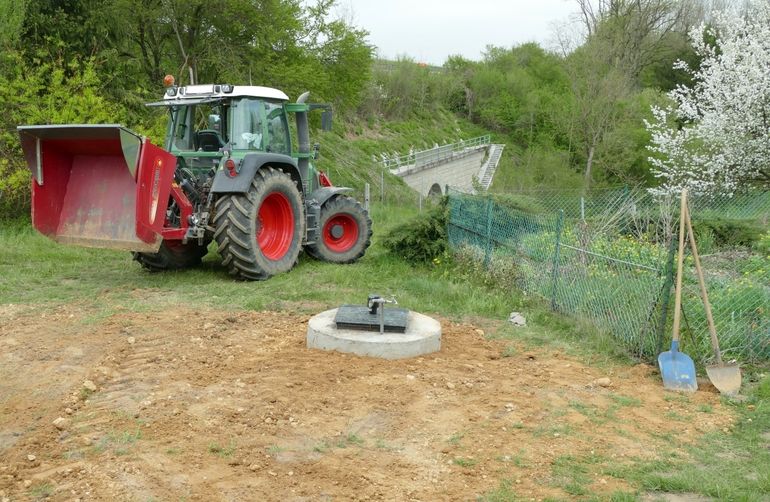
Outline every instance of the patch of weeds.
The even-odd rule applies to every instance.
[[[96,391],[93,391],[84,387],[82,387],[79,393],[79,397],[81,401],[85,401]]]
[[[68,451],[67,451],[63,454],[63,458],[67,460],[78,460],[83,459],[83,455],[82,451],[78,450],[70,450]]]
[[[179,448],[173,447],[165,450],[165,453],[169,455],[176,455],[182,452],[181,451]]]
[[[514,455],[501,455],[497,457],[497,460],[501,462],[508,462],[513,463],[516,467],[523,468],[529,468],[530,464],[525,459],[526,454],[526,450],[522,449],[518,454]]]
[[[505,358],[512,357],[516,355],[516,348],[512,344],[508,344],[503,350],[501,354],[502,357]]]
[[[561,425],[547,425],[541,424],[533,430],[533,434],[535,437],[550,436],[558,437],[559,436],[565,436],[570,434],[573,432],[573,428],[569,425],[565,424]]]
[[[453,445],[454,446],[459,446],[459,445],[461,441],[464,436],[464,433],[460,432],[456,432],[447,440],[449,444]]]
[[[231,440],[229,444],[226,446],[221,445],[217,443],[211,443],[208,447],[208,451],[222,458],[228,458],[232,456],[236,450],[236,446],[234,440]]]
[[[666,492],[678,493],[689,492],[714,500],[730,500],[753,501],[764,500],[763,494],[770,493],[770,449],[765,435],[770,427],[770,377],[763,376],[764,380],[752,390],[750,382],[746,384],[744,391],[748,398],[745,402],[730,405],[738,417],[731,432],[717,431],[704,434],[695,445],[678,446],[673,437],[669,445],[680,454],[673,457],[672,452],[662,451],[659,456],[665,460],[647,460],[639,459],[629,464],[608,466],[609,474],[623,479],[641,492],[661,493]]]
[[[50,497],[54,491],[54,487],[52,483],[47,482],[45,483],[41,483],[30,487],[29,491],[29,495],[33,498],[38,500]]]
[[[699,406],[698,406],[697,410],[700,412],[707,413],[711,413],[713,412],[713,408],[711,405],[707,404],[703,404]]]
[[[391,449],[387,444],[383,438],[377,438],[375,441],[375,448],[384,450],[388,450]]]
[[[278,445],[271,445],[267,450],[267,452],[271,455],[275,455],[284,451],[287,449]]]
[[[329,450],[329,444],[325,441],[318,444],[317,444],[313,447],[313,451],[319,453],[324,453]]]
[[[115,448],[114,450],[114,454],[118,456],[120,456],[128,454],[128,449],[124,448]]]
[[[464,468],[470,468],[476,465],[478,462],[477,460],[469,457],[469,458],[458,457],[452,460],[454,464]]]
[[[518,421],[510,424],[509,426],[514,429],[524,429],[525,427],[524,423],[520,421]]]
[[[499,486],[495,489],[482,495],[478,500],[480,502],[516,502],[520,499],[513,489],[511,480],[505,479],[500,481]]]
[[[674,411],[668,411],[664,416],[668,419],[679,421],[687,421],[687,417],[684,416]]]
[[[664,396],[664,400],[668,402],[676,402],[686,404],[690,402],[690,399],[688,395],[672,392],[666,392]]]
[[[566,455],[556,458],[553,462],[552,467],[553,485],[560,487],[569,494],[575,496],[581,496],[589,494],[585,486],[593,481],[588,474],[588,469],[584,464],[586,459],[579,459],[570,455]],[[591,457],[588,463],[593,463],[597,460]]]
[[[641,400],[637,398],[615,394],[609,394],[610,399],[611,399],[617,404],[622,407],[637,407],[642,405]]]
[[[364,444],[364,440],[356,434],[351,432],[347,436],[340,438],[337,442],[337,448],[346,448],[349,446],[361,446]]]
[[[112,433],[108,436],[112,442],[123,445],[129,445],[133,444],[142,438],[142,433],[140,429],[136,429],[133,431],[123,431],[117,434]]]

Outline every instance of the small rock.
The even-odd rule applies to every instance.
[[[28,461],[33,462],[36,460],[36,456],[32,454],[28,454],[27,457]]]
[[[83,388],[89,391],[94,392],[98,389],[95,383],[90,380],[85,380],[83,383]]]
[[[451,390],[455,388],[455,385],[453,383],[449,382],[447,382],[446,385],[447,388]]]
[[[268,474],[272,476],[277,476],[277,473],[276,473],[272,471],[268,471]]]
[[[512,403],[506,403],[505,406],[506,410],[509,411],[509,412],[514,410],[515,409],[515,405]]]
[[[32,481],[28,479],[23,481],[23,484],[25,488],[29,488],[32,484]]]
[[[416,377],[414,375],[408,374],[406,377],[406,379],[410,381],[414,381]]]
[[[69,408],[65,408],[65,413],[69,415],[73,414],[73,410],[72,409],[68,407]]]
[[[136,340],[135,337],[131,336],[130,335],[127,339],[127,342],[132,345],[134,344]]]
[[[602,377],[602,378],[595,379],[593,383],[598,386],[603,387],[607,387],[611,386],[611,380],[607,377]]]
[[[524,316],[520,313],[518,312],[512,312],[509,316],[508,320],[512,325],[517,326],[526,326],[526,320]]]
[[[64,430],[68,427],[69,423],[69,420],[63,417],[59,417],[52,422],[55,427],[59,430]]]
[[[485,334],[484,330],[480,329],[475,329],[476,334],[483,336]]]
[[[216,327],[215,326],[213,323],[212,323],[208,322],[203,325],[203,329],[206,330],[210,330]]]
[[[257,464],[251,464],[249,467],[250,470],[254,472],[256,472],[261,467]]]

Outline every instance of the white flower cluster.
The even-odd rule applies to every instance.
[[[760,177],[760,173],[767,173],[770,165],[770,3],[761,1],[753,8],[751,19],[728,13],[717,14],[711,24],[694,28],[689,34],[695,51],[702,59],[700,68],[692,71],[685,62],[678,61],[674,67],[689,72],[693,78],[693,87],[679,86],[668,94],[674,103],[664,108],[652,107],[653,120],[644,124],[653,137],[648,149],[654,154],[650,158],[654,174],[662,183],[653,191],[659,193],[677,193],[686,187],[696,194],[731,195],[746,182]],[[716,45],[705,42],[710,38]]]

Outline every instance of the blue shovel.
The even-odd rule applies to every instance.
[[[670,351],[662,352],[658,357],[658,362],[665,389],[689,392],[697,391],[697,383],[694,362],[689,356],[679,351],[679,343],[681,312],[681,301],[683,266],[684,243],[685,237],[685,225],[687,197],[687,189],[682,189],[681,200],[678,261],[675,294],[675,308],[673,324],[673,337]]]

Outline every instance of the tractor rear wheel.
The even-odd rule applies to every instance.
[[[157,253],[133,252],[134,259],[140,263],[142,267],[153,272],[157,272],[167,270],[175,270],[195,266],[200,264],[201,260],[207,253],[207,245],[200,245],[196,243],[190,243],[184,244],[180,241],[165,241],[164,239]]]
[[[222,196],[215,204],[214,234],[222,261],[231,275],[247,280],[264,280],[276,274],[288,271],[296,264],[301,249],[305,226],[304,204],[297,186],[288,174],[267,166],[257,173],[247,193]]]
[[[321,260],[340,264],[351,263],[363,256],[370,243],[372,232],[372,223],[367,212],[359,202],[347,196],[338,196],[328,201],[322,206],[319,223],[320,233],[316,242],[305,247],[309,254]]]

